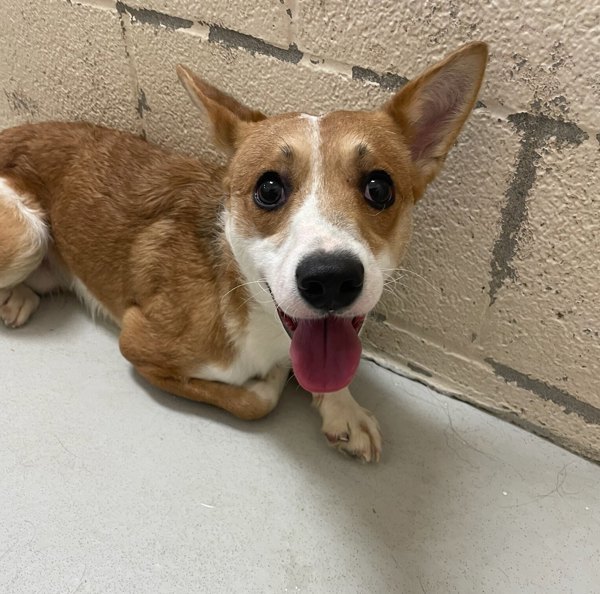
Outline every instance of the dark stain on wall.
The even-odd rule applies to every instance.
[[[588,138],[588,134],[573,123],[551,118],[545,115],[522,112],[509,115],[508,119],[521,134],[520,148],[514,173],[505,194],[506,201],[501,213],[501,229],[500,234],[494,245],[491,264],[491,279],[489,288],[490,306],[494,303],[499,290],[507,279],[516,280],[517,276],[513,263],[518,247],[519,236],[528,218],[528,198],[537,176],[537,168],[540,158],[539,152],[551,137],[555,138],[556,144],[560,148],[566,145],[579,145]]]
[[[384,89],[390,91],[396,91],[409,81],[406,77],[396,74],[388,72],[383,74],[379,74],[373,70],[357,66],[352,66],[352,79],[357,80],[366,81],[378,84],[380,86]]]
[[[287,49],[278,47],[255,37],[216,25],[210,25],[209,36],[209,42],[217,43],[227,47],[244,49],[252,54],[260,54],[273,57],[281,61],[296,64],[300,62],[304,54],[299,50],[295,44],[291,44]]]
[[[155,26],[162,26],[169,29],[192,28],[193,21],[173,16],[153,10],[142,8],[134,8],[120,1],[116,1],[116,10],[121,14],[127,13],[133,21],[143,24],[147,24]]]
[[[578,399],[564,390],[546,383],[498,362],[490,358],[484,359],[492,368],[496,376],[501,378],[508,383],[516,384],[519,387],[529,391],[544,400],[553,402],[563,408],[566,414],[576,414],[590,424],[600,424],[600,409],[588,403],[582,401]]]

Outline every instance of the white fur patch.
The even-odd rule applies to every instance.
[[[99,317],[118,323],[117,321],[103,305],[93,296],[89,290],[79,278],[73,277],[70,281],[69,287],[76,295],[82,303],[88,310],[95,321]]]
[[[41,261],[45,253],[49,238],[49,232],[42,212],[25,204],[24,197],[14,190],[5,178],[0,177],[0,200],[12,207],[27,226],[29,244],[28,249],[19,256],[13,267],[7,270],[0,271],[0,287],[10,287],[22,281]]]
[[[287,361],[290,340],[284,330],[273,305],[266,307],[260,302],[251,308],[248,324],[244,329],[228,328],[234,344],[236,355],[232,364],[226,368],[215,365],[203,365],[190,375],[193,377],[213,381],[219,381],[240,386],[253,377],[263,378],[277,365]],[[261,302],[271,297],[263,293]]]
[[[310,193],[308,197],[308,201],[312,200],[316,201],[323,191],[322,153],[320,127],[320,120],[317,116],[305,115],[303,113],[302,117],[308,120],[310,127],[311,163],[311,186]]]
[[[40,242],[46,242],[48,233],[46,224],[43,218],[43,213],[26,205],[22,196],[11,187],[5,178],[0,177],[0,198],[14,206],[32,229],[32,233],[38,238]]]

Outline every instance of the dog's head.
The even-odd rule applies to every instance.
[[[380,299],[386,278],[395,270],[404,254],[410,236],[412,208],[442,166],[446,156],[475,103],[485,68],[488,50],[483,42],[468,44],[406,85],[378,110],[367,112],[338,111],[319,117],[296,113],[268,117],[243,105],[204,82],[181,65],[177,73],[193,100],[206,111],[213,124],[216,140],[230,155],[225,182],[227,191],[226,232],[235,255],[259,302],[270,292],[283,326],[292,338],[290,350],[294,371],[300,383],[312,393],[331,392],[347,386],[357,369],[361,351],[358,334],[366,316]]]

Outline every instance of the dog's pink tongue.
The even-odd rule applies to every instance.
[[[359,365],[361,353],[361,344],[350,318],[329,317],[324,319],[314,320],[299,320],[291,341],[290,354],[294,373],[301,386],[308,391],[315,393],[327,393],[339,390],[347,386],[351,381]]]

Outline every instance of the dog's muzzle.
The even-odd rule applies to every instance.
[[[299,382],[305,389],[314,393],[331,393],[345,388],[353,378],[359,365],[362,349],[358,334],[366,317],[344,315],[344,311],[356,301],[363,289],[364,267],[356,256],[346,251],[327,252],[316,251],[302,259],[296,268],[296,283],[299,294],[314,311],[314,315],[305,319],[293,318],[277,306],[280,319],[291,339],[290,354],[294,372]]]

